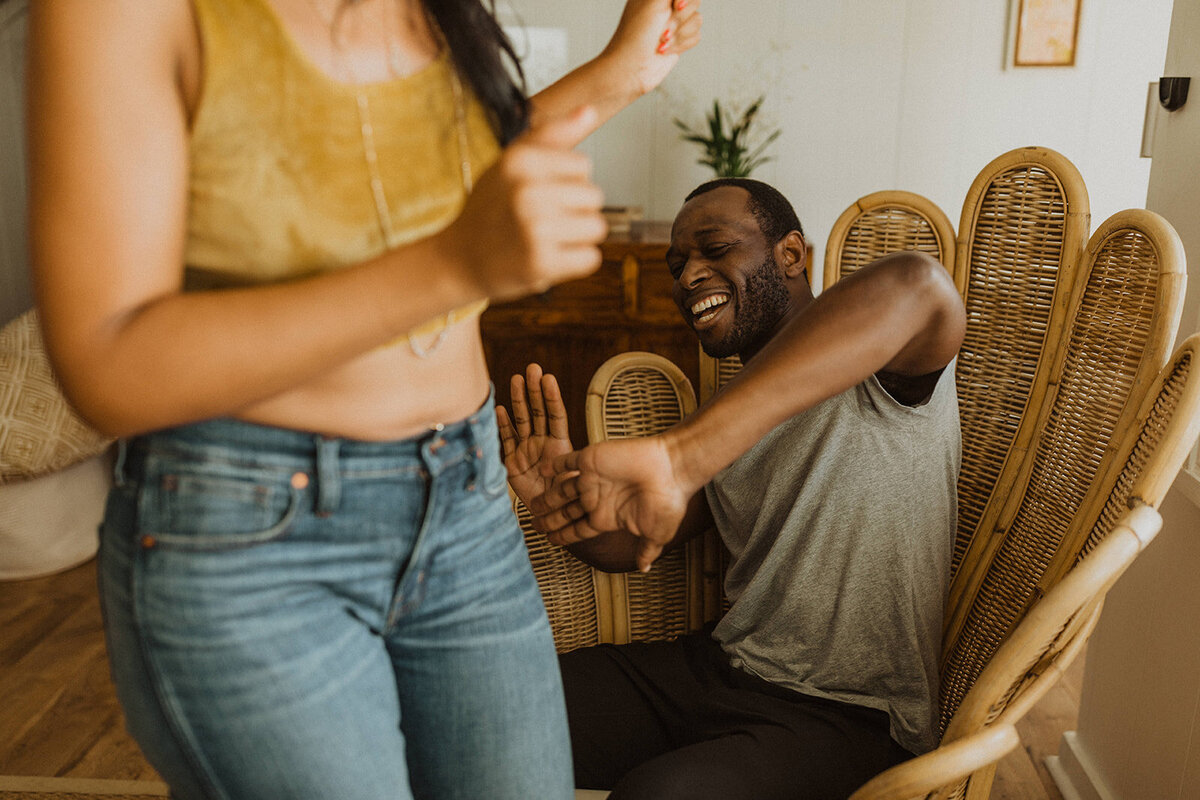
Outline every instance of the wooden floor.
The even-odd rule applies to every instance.
[[[95,564],[91,562],[56,576],[25,581],[0,582],[0,775],[36,776],[128,780],[153,780],[157,777],[123,729],[123,721],[108,674],[95,583]],[[1063,800],[1043,766],[1044,756],[1056,753],[1061,733],[1075,726],[1083,667],[1081,658],[1020,725],[1023,747],[1001,762],[992,794],[993,800]]]

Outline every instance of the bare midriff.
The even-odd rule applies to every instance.
[[[438,350],[427,358],[417,358],[405,342],[375,350],[317,379],[245,409],[233,416],[246,421],[352,439],[380,441],[411,437],[438,425],[458,421],[476,412],[488,397],[490,381],[483,353],[477,317],[454,325]]]

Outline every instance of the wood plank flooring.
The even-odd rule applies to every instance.
[[[8,775],[127,780],[157,780],[156,775],[127,733],[107,670],[93,561],[58,575],[25,581],[0,582],[0,775]],[[993,800],[1063,800],[1043,764],[1044,756],[1056,753],[1062,732],[1075,727],[1084,662],[1082,657],[1019,726],[1023,746],[1000,762],[992,794]]]

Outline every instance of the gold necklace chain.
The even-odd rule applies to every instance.
[[[356,79],[346,61],[333,16],[327,16],[318,5],[316,0],[308,0],[314,11],[330,28],[335,71],[340,79],[356,88],[355,95],[365,162],[381,234],[387,249],[395,248],[398,243],[380,169],[369,100],[365,85]],[[451,55],[449,70],[453,98],[461,183],[466,197],[473,190],[473,175],[470,160],[464,91]],[[406,335],[407,343],[415,356],[424,360],[441,347],[445,341],[454,322],[453,311],[448,311],[431,345],[427,347],[420,345],[410,333]],[[403,71],[401,50],[393,35],[392,27],[385,18],[384,26],[388,71],[393,79],[400,78]],[[440,45],[449,56],[448,45],[440,31],[435,27]],[[403,23],[396,8],[397,23]]]

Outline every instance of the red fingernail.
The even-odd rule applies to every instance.
[[[687,0],[677,0],[675,7],[676,10],[683,10],[687,5]]]
[[[666,29],[660,37],[660,42],[668,42],[672,39],[672,34],[670,29]]]

